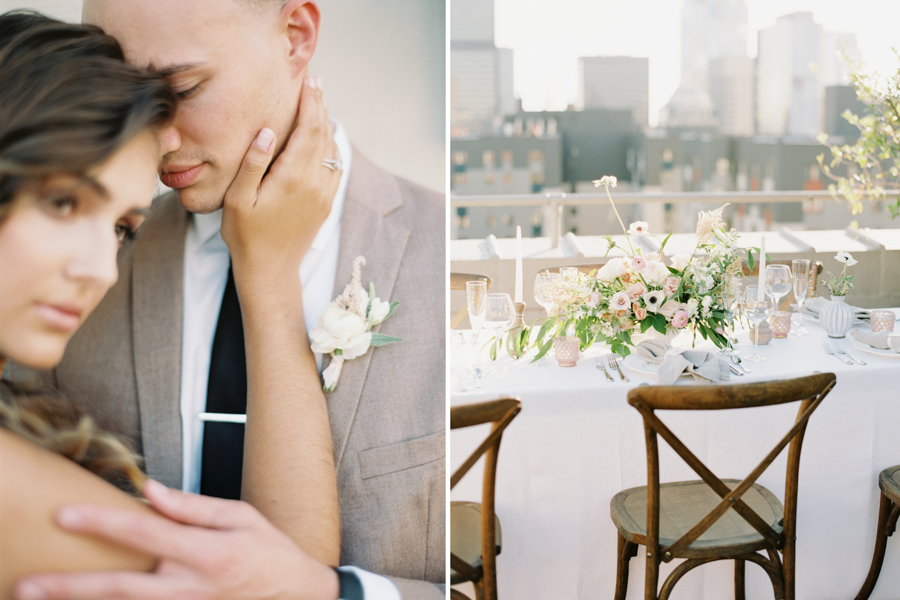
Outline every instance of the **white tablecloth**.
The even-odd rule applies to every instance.
[[[539,600],[612,598],[615,589],[616,531],[609,515],[609,499],[623,489],[646,484],[646,459],[642,419],[626,400],[627,390],[642,383],[656,384],[655,377],[626,371],[632,383],[610,382],[594,367],[594,357],[609,350],[598,346],[585,352],[575,368],[559,368],[552,352],[539,363],[515,361],[504,355],[491,365],[497,372],[485,375],[478,389],[462,393],[456,374],[461,365],[470,364],[476,355],[473,344],[460,344],[459,334],[453,333],[451,357],[453,405],[511,395],[521,397],[523,409],[503,435],[497,475],[496,510],[502,524],[503,548],[497,560],[499,597],[517,600]],[[811,418],[804,441],[799,486],[797,588],[798,600],[848,599],[854,596],[865,579],[872,557],[879,496],[876,477],[883,468],[900,463],[900,358],[878,357],[853,349],[849,337],[839,343],[869,364],[848,366],[825,354],[820,344],[828,339],[819,324],[805,320],[811,335],[776,340],[758,349],[770,359],[761,363],[744,363],[753,373],[731,380],[738,383],[804,376],[816,371],[836,373],[837,385]],[[686,411],[657,413],[718,477],[743,479],[790,427],[799,405],[783,407],[697,413]],[[675,588],[672,599],[717,600],[733,597],[733,562],[721,561],[699,567],[684,577]],[[900,599],[900,539],[889,538],[884,567],[872,600]],[[451,473],[486,434],[486,426],[454,431],[451,436]],[[663,482],[699,478],[660,440]],[[473,469],[452,491],[452,500],[480,500],[481,470]],[[771,598],[772,588],[761,568],[747,564],[748,598]],[[783,499],[786,450],[758,481]],[[628,598],[643,598],[643,546],[631,563]],[[751,352],[746,333],[740,334],[738,348],[744,356]],[[663,564],[661,582],[679,561]]]

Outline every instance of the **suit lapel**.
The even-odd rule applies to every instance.
[[[134,249],[133,286],[133,327],[136,382],[141,421],[142,444],[149,476],[175,488],[182,487],[182,432],[180,406],[183,271],[184,259],[183,255],[188,214],[181,206],[176,194],[172,193],[159,200],[155,212],[142,229],[139,240]]]
[[[350,173],[341,223],[340,247],[333,297],[338,296],[349,281],[354,259],[361,254],[367,261],[362,270],[362,285],[367,289],[369,281],[374,283],[377,296],[383,300],[390,299],[403,253],[409,236],[409,230],[399,217],[392,219],[392,213],[401,206],[402,201],[393,177],[373,165],[354,148]],[[370,349],[365,355],[344,363],[339,381],[335,390],[326,394],[335,452],[335,466],[339,471],[351,428],[354,421],[373,352],[378,349]]]

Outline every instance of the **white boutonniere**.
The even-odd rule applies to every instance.
[[[332,301],[326,309],[319,321],[320,327],[313,330],[310,335],[312,351],[331,355],[332,361],[323,373],[323,391],[334,391],[338,381],[344,361],[351,360],[363,355],[373,346],[379,347],[402,339],[379,333],[374,333],[370,330],[392,315],[399,302],[381,301],[375,294],[374,284],[370,283],[368,292],[361,286],[361,267],[366,262],[364,256],[358,256],[354,261],[350,281],[344,289],[343,293]]]

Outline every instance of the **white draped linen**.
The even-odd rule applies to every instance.
[[[476,359],[476,346],[452,335],[451,403],[457,405],[509,395],[521,397],[523,410],[503,435],[497,475],[496,510],[502,523],[503,547],[497,560],[499,597],[520,600],[543,600],[612,598],[615,588],[616,530],[609,516],[609,500],[621,490],[646,484],[646,460],[643,426],[639,413],[626,402],[627,391],[640,384],[656,384],[655,377],[622,368],[632,382],[609,382],[595,367],[593,357],[610,352],[601,346],[588,349],[575,368],[560,368],[551,354],[533,365],[529,358],[514,361],[504,354],[493,364],[482,354],[483,364],[488,370],[475,390],[462,393],[457,374]],[[837,385],[810,420],[804,442],[799,482],[797,600],[852,599],[865,579],[872,557],[879,496],[876,477],[883,468],[900,463],[900,358],[877,357],[852,348],[850,337],[838,343],[868,364],[848,366],[823,351],[821,342],[829,340],[818,323],[804,319],[810,335],[775,340],[758,348],[770,360],[760,363],[744,363],[752,373],[730,381],[740,383],[799,377],[816,371],[836,373]],[[718,477],[743,479],[791,426],[798,404],[783,407],[704,412],[662,411],[657,413]],[[675,588],[672,599],[717,600],[733,597],[733,561],[721,561],[699,567],[684,577]],[[896,600],[900,589],[900,539],[889,538],[885,563],[872,600]],[[451,473],[485,435],[487,429],[471,428],[451,433]],[[660,439],[662,482],[699,479]],[[747,563],[747,597],[771,598],[772,588],[761,568]],[[783,499],[786,450],[758,481]],[[452,500],[480,500],[481,470],[473,469],[452,492]],[[644,547],[631,562],[628,598],[643,598]],[[740,334],[738,349],[750,355],[747,333]],[[661,581],[680,561],[663,564]],[[691,343],[682,336],[675,344]]]

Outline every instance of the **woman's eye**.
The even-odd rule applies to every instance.
[[[48,206],[53,214],[60,217],[67,217],[75,210],[76,204],[75,198],[70,196],[51,198],[48,202]]]
[[[180,92],[175,92],[179,99],[186,99],[194,95],[200,88],[199,84],[191,88]]]
[[[120,223],[115,226],[115,231],[118,242],[122,244],[127,240],[131,241],[135,239],[135,230],[128,225],[123,223]]]

